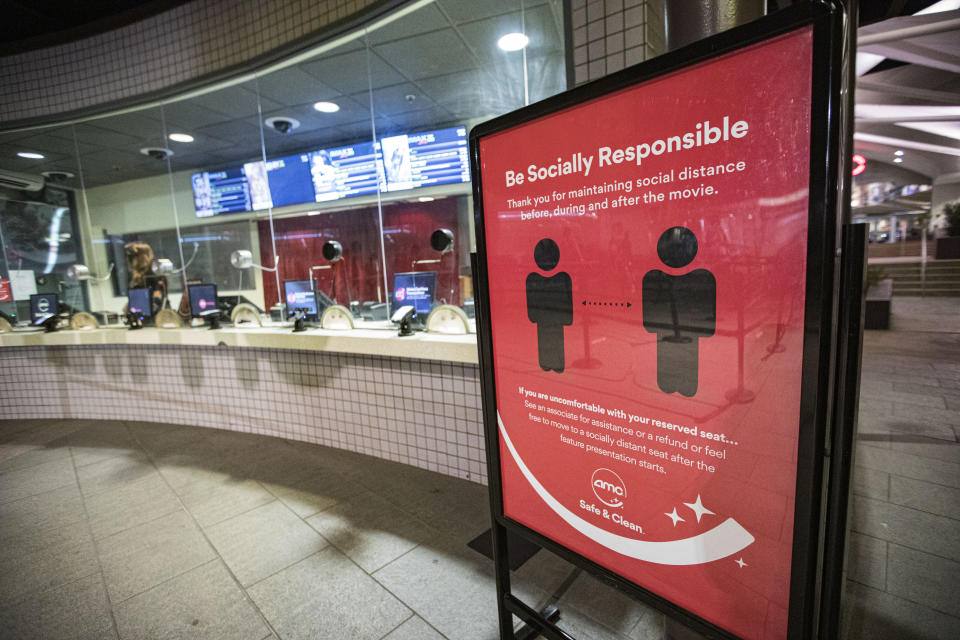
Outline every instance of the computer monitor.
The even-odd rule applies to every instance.
[[[59,301],[58,294],[54,293],[38,293],[30,295],[30,312],[31,324],[36,324],[44,318],[59,313]]]
[[[192,317],[200,318],[204,312],[206,312],[217,309],[217,285],[205,283],[204,284],[192,285],[188,286],[188,290],[191,312]]]
[[[437,271],[425,271],[423,272],[394,273],[393,299],[395,308],[406,305],[414,306],[416,315],[424,320],[432,309],[435,298]]]
[[[151,309],[150,288],[130,288],[128,291],[128,312],[144,318],[148,318],[152,316]]]
[[[303,310],[305,317],[309,319],[316,319],[318,316],[318,310],[317,297],[314,291],[310,280],[291,280],[289,281],[284,281],[284,295],[288,312],[292,312],[298,309]]]

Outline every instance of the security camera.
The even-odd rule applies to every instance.
[[[167,148],[151,147],[141,148],[139,152],[156,160],[163,161],[174,155],[173,151]]]
[[[415,94],[408,94],[406,95],[405,96],[405,100],[407,103],[411,103],[411,104],[416,101],[417,97]]]
[[[281,134],[285,134],[299,127],[301,122],[293,118],[285,117],[272,117],[266,119],[265,123],[276,131]]]
[[[58,170],[43,171],[42,174],[48,181],[55,183],[62,183],[75,177],[74,173],[68,171]]]

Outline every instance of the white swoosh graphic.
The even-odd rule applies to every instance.
[[[510,439],[498,411],[498,421],[500,433],[518,467],[533,489],[554,512],[577,531],[603,546],[624,556],[662,565],[693,565],[711,562],[734,554],[753,543],[755,538],[731,517],[716,527],[697,536],[672,541],[650,542],[616,535],[586,521],[566,508],[545,489],[523,462]]]

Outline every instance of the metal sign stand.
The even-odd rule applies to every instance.
[[[809,220],[806,305],[804,312],[803,378],[790,589],[790,604],[787,626],[789,640],[807,640],[818,637],[818,619],[822,581],[828,576],[832,582],[823,592],[836,600],[837,568],[843,558],[843,532],[835,531],[846,518],[846,494],[849,490],[849,464],[856,405],[860,345],[857,320],[862,316],[863,253],[857,254],[857,243],[862,234],[851,231],[842,245],[837,192],[843,127],[840,116],[844,11],[837,1],[804,2],[751,23],[730,30],[478,126],[470,135],[478,250],[472,257],[477,294],[477,326],[492,525],[492,540],[501,640],[523,640],[539,635],[550,640],[575,640],[556,625],[559,613],[555,605],[538,612],[517,598],[511,591],[507,531],[519,535],[594,575],[598,579],[657,609],[706,639],[735,640],[735,635],[504,515],[504,510],[488,274],[479,139],[595,98],[808,26],[813,26],[811,109]],[[823,540],[824,512],[829,512],[828,541]],[[828,457],[827,439],[832,438],[834,459]],[[517,632],[514,628],[514,616],[526,625]],[[829,483],[822,482],[825,468],[831,476]],[[841,246],[846,249],[844,263],[839,260]]]

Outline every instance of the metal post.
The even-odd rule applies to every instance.
[[[689,0],[668,0],[665,9],[665,23],[667,50],[671,51],[696,41],[765,16],[765,0],[707,0],[700,2],[689,2]]]

